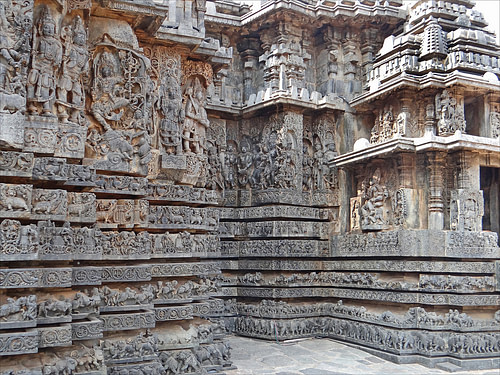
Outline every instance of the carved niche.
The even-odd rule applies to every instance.
[[[437,127],[438,131],[438,135],[452,135],[457,131],[465,132],[466,128],[466,123],[465,119],[463,102],[452,96],[450,94],[446,89],[440,94],[436,94],[435,100],[436,116],[438,120]]]
[[[94,48],[92,71],[93,80],[91,89],[92,99],[91,112],[97,123],[93,123],[89,128],[87,139],[87,152],[88,162],[93,164],[96,169],[136,173],[142,175],[147,175],[149,170],[149,164],[152,159],[151,141],[152,133],[150,126],[153,101],[154,85],[149,75],[151,68],[149,59],[132,48],[123,47],[114,42],[106,33]]]
[[[481,231],[482,227],[482,217],[484,213],[484,204],[482,191],[471,191],[460,189],[451,191],[450,208],[450,229],[460,231]]]

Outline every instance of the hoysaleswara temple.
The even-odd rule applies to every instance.
[[[400,0],[263,0],[259,11],[230,0],[1,0],[0,15],[0,375],[154,375],[222,373],[232,367],[227,336],[232,334],[274,340],[322,336],[349,343],[392,361],[449,369],[490,369],[499,367],[500,343],[500,80],[500,47],[471,0],[418,0],[408,10]]]

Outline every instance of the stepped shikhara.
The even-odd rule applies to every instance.
[[[500,192],[500,50],[484,19],[469,0],[449,1],[419,0],[407,11],[400,0],[264,0],[259,10],[228,0],[1,0],[0,15],[0,375],[41,374],[122,375],[219,373],[231,368],[230,348],[223,337],[233,334],[276,340],[315,336],[329,337],[349,342],[393,361],[412,362],[448,369],[498,368],[500,351]]]

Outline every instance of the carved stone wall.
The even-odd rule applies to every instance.
[[[5,0],[0,5],[0,374],[190,374],[219,373],[231,368],[230,350],[223,336],[230,333],[275,340],[321,335],[349,342],[394,360],[446,367],[446,361],[467,369],[494,368],[500,345],[498,209],[500,74],[500,49],[471,1],[419,1],[406,13],[400,1],[269,0],[259,11],[232,1],[177,0],[171,1],[94,0]]]

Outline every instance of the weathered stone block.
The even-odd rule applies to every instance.
[[[3,148],[23,149],[24,145],[24,133],[25,119],[24,114],[18,112],[13,114],[0,112],[0,146]],[[4,95],[3,93],[0,95]]]

